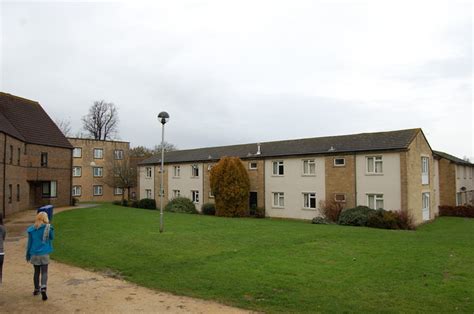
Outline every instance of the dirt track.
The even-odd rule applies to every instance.
[[[128,282],[52,261],[49,268],[48,301],[43,302],[40,296],[32,296],[33,286],[32,279],[33,267],[25,261],[25,252],[26,240],[24,231],[34,220],[35,211],[28,211],[17,214],[6,220],[7,238],[5,245],[5,260],[3,272],[3,285],[0,285],[0,312],[5,313],[126,313],[134,312],[153,313],[161,312],[178,313],[246,313],[242,310],[203,300],[177,296],[140,287]],[[68,210],[64,208],[55,211]]]

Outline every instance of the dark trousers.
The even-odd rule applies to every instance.
[[[34,286],[35,290],[40,290],[40,287],[46,289],[48,277],[48,265],[34,265],[34,278],[33,276]],[[40,284],[40,274],[41,276],[41,287]]]
[[[4,255],[0,255],[0,283],[2,283],[2,277],[3,269]]]

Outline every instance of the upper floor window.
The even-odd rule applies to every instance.
[[[284,208],[284,193],[282,192],[273,192],[273,207],[282,208]]]
[[[273,161],[272,164],[273,167],[272,172],[274,176],[283,176],[284,174],[284,162],[282,161]]]
[[[10,150],[9,163],[12,164],[13,164],[13,145],[10,145]]]
[[[334,158],[334,166],[341,166],[339,167],[345,166],[345,158]]]
[[[21,153],[21,148],[18,148],[17,151],[18,155],[17,156],[17,164],[20,165]]]
[[[384,203],[383,194],[367,194],[367,206],[372,209],[383,209],[384,207]]]
[[[103,157],[103,149],[101,148],[94,148],[94,158],[97,159],[102,159]]]
[[[42,152],[41,155],[41,167],[47,167],[48,165],[48,153],[46,152]]]
[[[82,167],[76,166],[74,167],[73,168],[73,177],[81,177],[82,173]]]
[[[303,208],[306,209],[316,209],[316,193],[303,193]]]
[[[152,168],[150,167],[146,167],[146,178],[151,178],[152,176]]]
[[[199,175],[199,169],[198,165],[193,165],[191,166],[192,168],[192,177],[198,177]]]
[[[82,156],[82,148],[78,147],[75,147],[73,150],[73,157],[76,158],[81,158]]]
[[[174,166],[173,169],[173,176],[176,177],[180,177],[180,166]]]
[[[21,185],[17,184],[17,192],[16,199],[18,203],[20,200],[20,186]]]
[[[93,167],[93,176],[96,177],[102,177],[103,175],[103,167]]]
[[[257,169],[258,164],[256,163],[258,162],[249,162],[249,168],[250,170],[254,170]]]
[[[429,157],[421,157],[421,166],[422,180],[422,184],[425,185],[429,184]]]
[[[114,150],[114,158],[117,160],[122,160],[124,157],[124,151],[122,150]]]
[[[367,161],[367,173],[370,174],[379,174],[383,173],[383,165],[382,156],[369,156],[371,157],[366,157]]]
[[[303,175],[315,175],[316,173],[315,164],[315,160],[313,159],[309,159],[307,160],[303,160]]]

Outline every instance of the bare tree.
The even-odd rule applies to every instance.
[[[66,137],[70,137],[71,135],[72,130],[71,123],[70,121],[65,119],[64,120],[57,119],[55,122],[57,126]]]
[[[161,144],[159,145],[155,145],[153,149],[143,146],[138,146],[131,149],[130,150],[130,156],[133,157],[150,157],[154,155],[158,155],[161,154]],[[177,147],[173,144],[169,143],[165,141],[163,146],[165,152],[173,151],[177,150]]]
[[[165,152],[176,151],[177,149],[177,148],[174,144],[170,143],[169,143],[165,141],[163,144],[164,150]],[[161,154],[161,147],[162,149],[161,142],[159,145],[155,145],[153,149],[152,150],[152,154],[154,155]]]
[[[86,132],[88,132],[91,137],[97,140],[103,140],[112,139],[116,135],[119,121],[118,116],[118,111],[116,106],[112,103],[108,103],[103,100],[99,101],[95,101],[93,105],[89,109],[89,113],[82,117],[83,127]]]
[[[127,189],[127,199],[130,200],[130,189],[137,185],[137,167],[131,167],[129,160],[125,160],[115,161],[107,163],[105,168],[105,175],[102,180],[104,183],[113,188],[119,188],[123,189],[122,200],[124,199],[125,191]]]

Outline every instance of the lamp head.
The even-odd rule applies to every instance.
[[[160,122],[160,123],[164,125],[169,119],[169,114],[167,112],[163,111],[158,114],[158,119]]]

